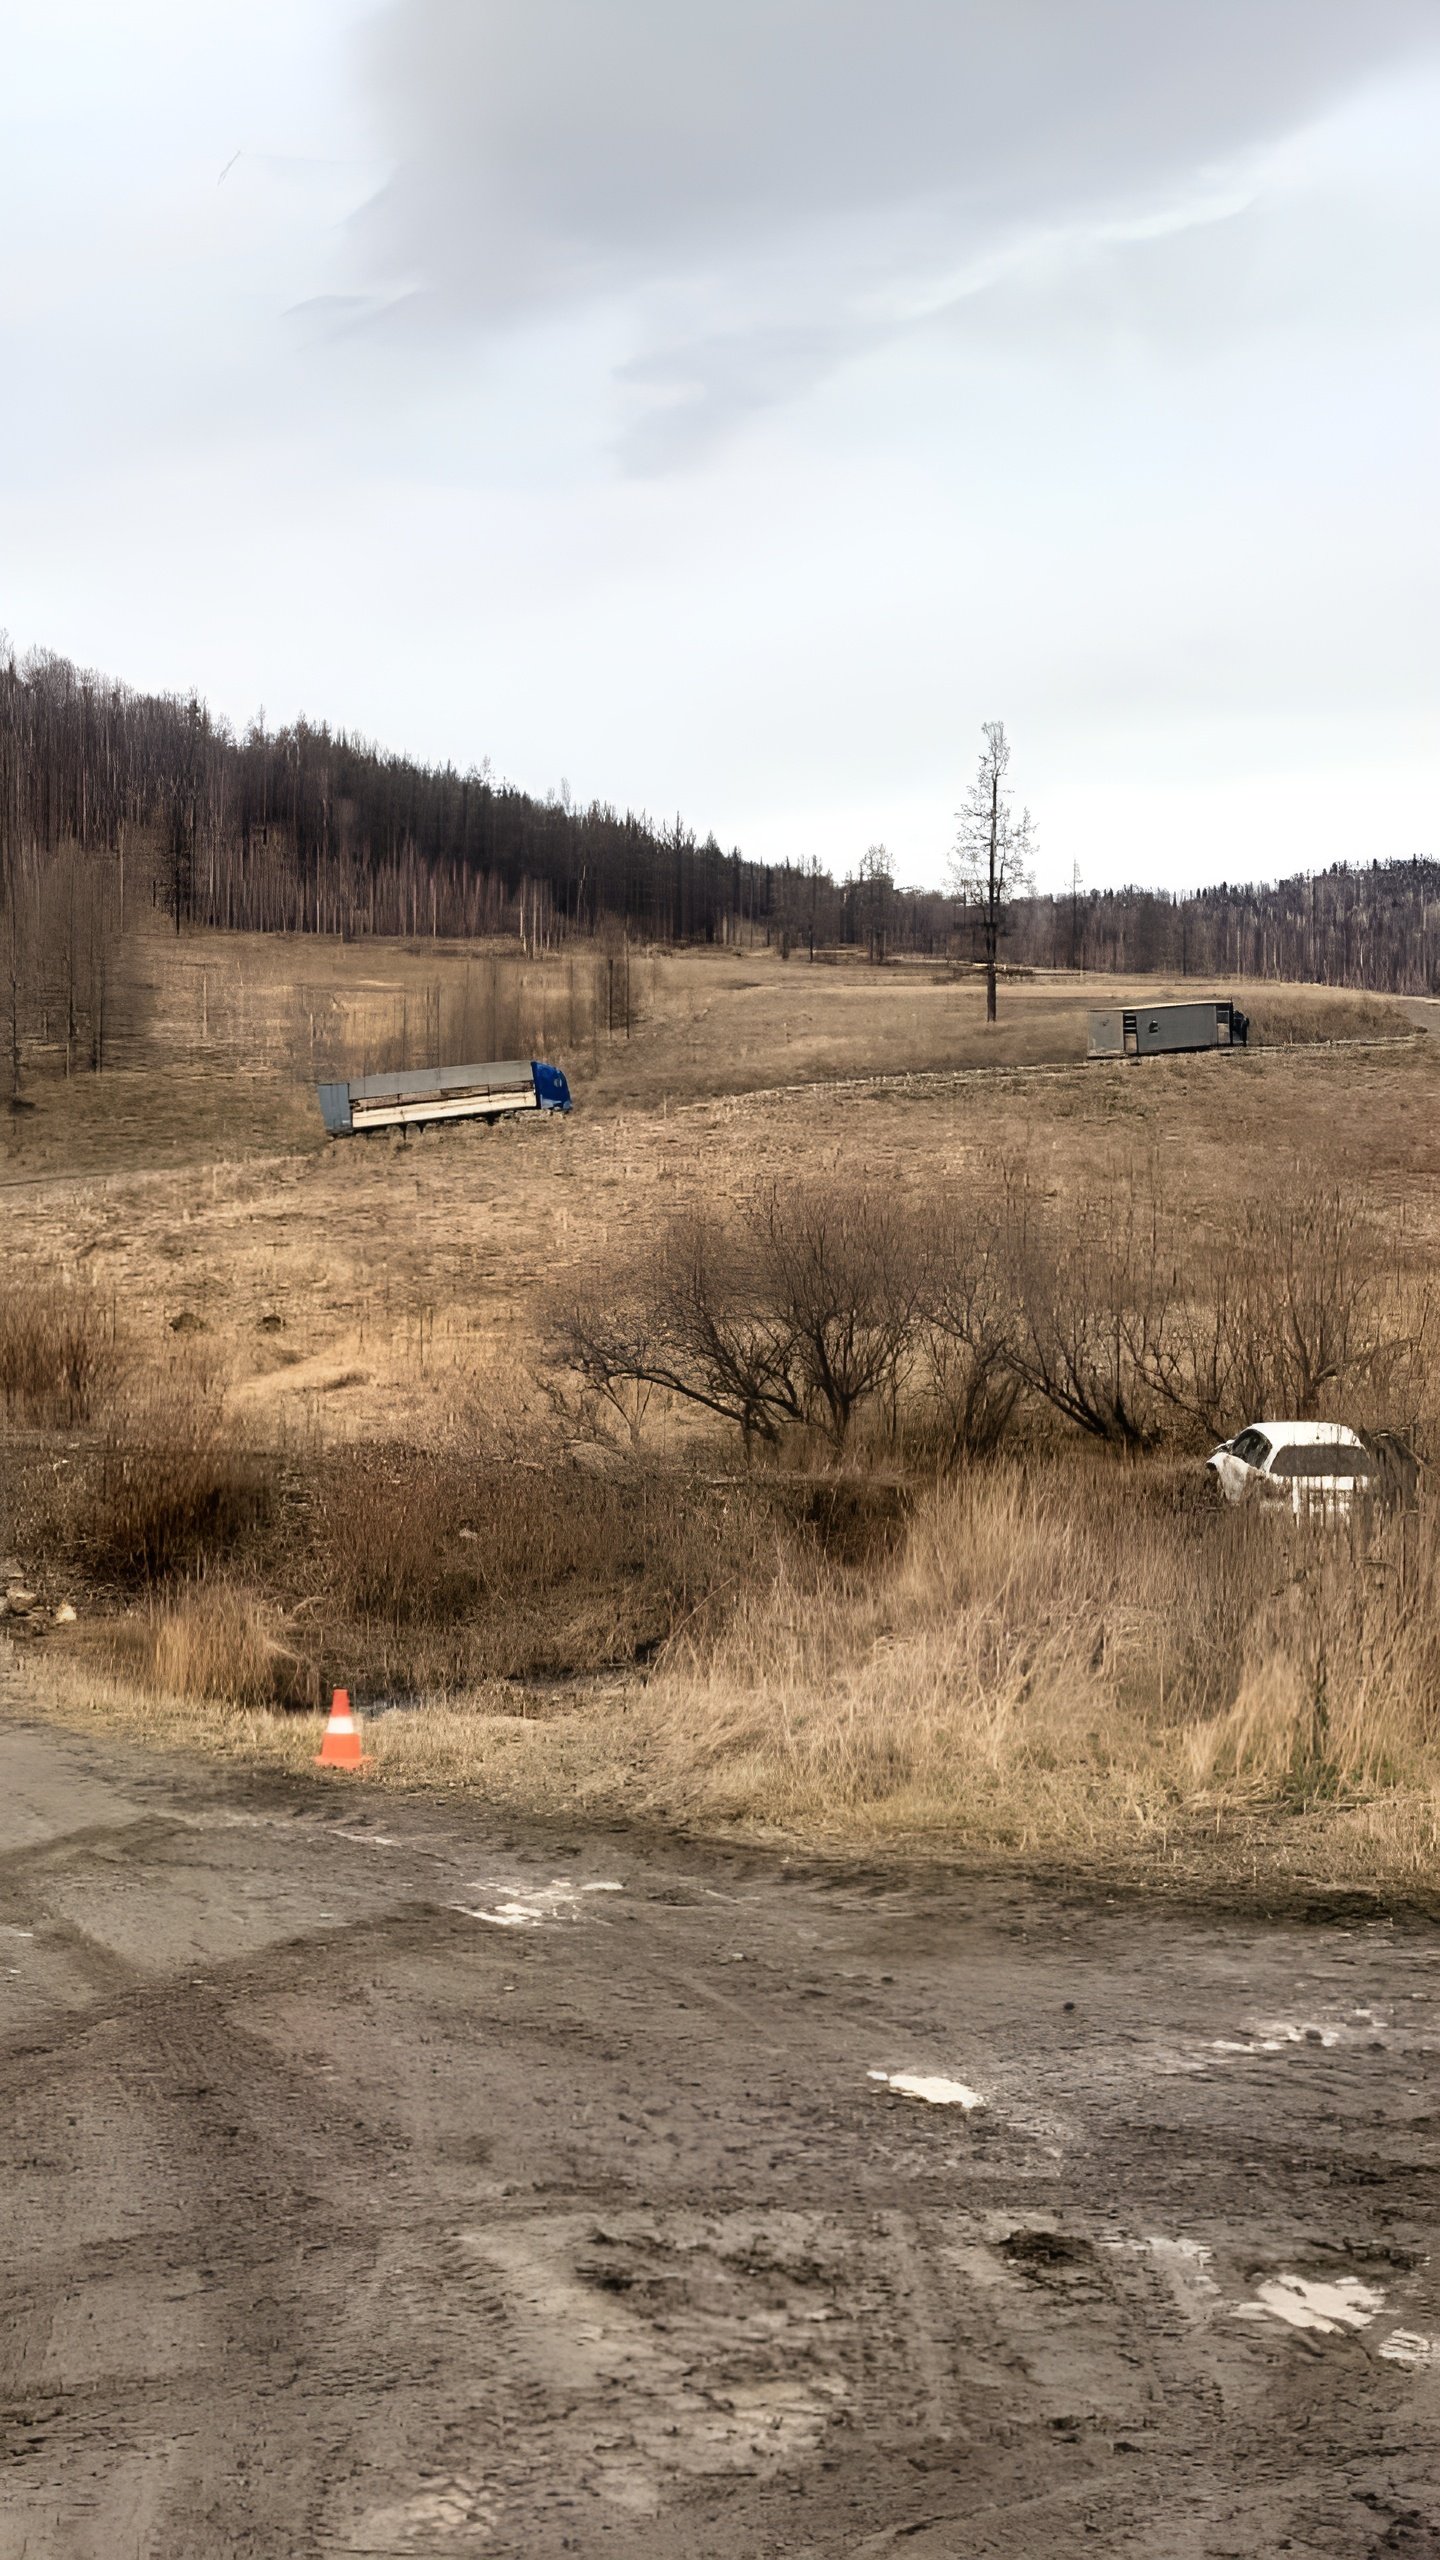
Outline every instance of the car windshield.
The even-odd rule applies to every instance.
[[[1352,1480],[1370,1473],[1365,1452],[1350,1443],[1287,1444],[1277,1451],[1271,1470],[1272,1476],[1299,1479]]]
[[[1271,1445],[1265,1434],[1253,1428],[1241,1433],[1231,1445],[1231,1454],[1244,1463],[1253,1467],[1261,1466],[1268,1454]]]

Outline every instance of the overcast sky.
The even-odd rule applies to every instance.
[[[413,752],[688,819],[757,855],[849,865],[882,838],[906,878],[939,880],[985,718],[1004,717],[1039,830],[1041,882],[1231,878],[1440,848],[1437,394],[1440,390],[1440,13],[1434,0],[276,0],[272,0],[1,0],[0,625],[147,687],[196,687],[233,719],[322,716]]]

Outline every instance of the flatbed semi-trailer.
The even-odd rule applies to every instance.
[[[569,1085],[561,1069],[542,1061],[495,1062],[429,1069],[391,1071],[345,1082],[324,1082],[316,1089],[327,1131],[335,1136],[467,1118],[497,1119],[526,1111],[567,1112],[572,1108]]]

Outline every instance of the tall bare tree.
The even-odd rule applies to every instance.
[[[985,744],[974,783],[958,816],[959,830],[950,865],[953,891],[978,924],[982,936],[986,977],[986,1019],[992,1023],[997,1017],[997,969],[999,940],[1009,929],[1009,904],[1031,890],[1034,828],[1028,807],[1016,818],[1006,780],[1011,752],[1003,721],[982,723]]]
[[[891,859],[884,843],[870,845],[862,861],[858,878],[858,904],[863,923],[868,957],[873,965],[883,966],[889,954],[895,884]]]

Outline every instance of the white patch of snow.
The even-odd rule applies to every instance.
[[[1275,2053],[1298,2047],[1315,2046],[1330,2050],[1341,2042],[1343,2030],[1337,2027],[1287,2022],[1267,2022],[1259,2027],[1254,2036],[1246,2039],[1216,2039],[1209,2048],[1216,2053],[1246,2055]]]
[[[896,2094],[911,2097],[931,2105],[958,2105],[968,2113],[986,2103],[980,2093],[960,2082],[944,2077],[902,2072],[891,2073],[872,2069],[866,2076],[873,2082],[880,2083]]]
[[[488,1886],[482,1881],[469,1888],[478,1893],[494,1892],[504,1898],[487,1906],[457,1906],[470,1917],[501,1927],[532,1927],[562,1919],[575,1920],[580,1917],[584,1898],[593,1893],[623,1892],[622,1884],[606,1881],[576,1885],[568,1879],[555,1879],[548,1885],[531,1887],[512,1884]]]
[[[1236,2316],[1253,2320],[1273,2318],[1290,2327],[1327,2335],[1366,2327],[1384,2307],[1384,2295],[1352,2278],[1342,2278],[1333,2283],[1308,2280],[1286,2273],[1257,2285],[1255,2301],[1238,2307]]]
[[[1381,2358],[1409,2368],[1440,2367],[1440,2339],[1402,2330],[1394,2330],[1379,2344],[1378,2353]]]

